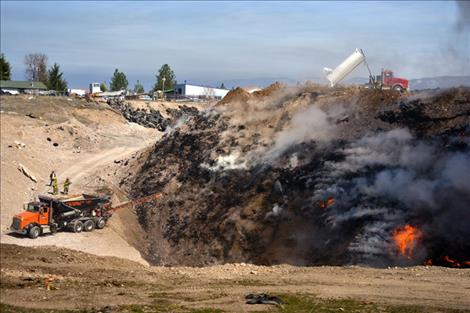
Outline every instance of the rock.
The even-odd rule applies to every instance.
[[[28,168],[20,163],[18,168],[26,177],[30,178],[33,182],[37,183],[37,179],[36,178],[31,172]]]
[[[21,149],[26,147],[26,144],[22,143],[24,142],[17,141],[15,140],[14,142],[16,146],[16,148]]]

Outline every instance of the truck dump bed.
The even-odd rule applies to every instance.
[[[83,194],[77,195],[64,195],[58,196],[42,195],[38,196],[39,200],[44,203],[48,203],[51,207],[55,209],[57,213],[65,212],[71,210],[78,210],[82,211],[91,209],[95,208],[100,205],[104,205],[110,203],[110,199],[109,196],[102,196]]]

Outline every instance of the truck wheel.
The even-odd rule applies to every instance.
[[[107,220],[103,218],[99,218],[96,223],[96,227],[97,229],[101,229],[105,227],[107,221],[105,221]]]
[[[30,228],[28,234],[31,239],[35,239],[40,235],[41,231],[40,227],[36,226],[34,226]]]
[[[83,229],[83,223],[80,221],[76,221],[73,226],[73,232],[78,233],[80,233]]]
[[[53,224],[51,225],[50,226],[50,232],[53,234],[57,233],[58,229],[57,225]]]
[[[402,86],[398,85],[394,86],[393,89],[394,91],[403,92],[404,90],[404,88]]]
[[[87,220],[86,222],[85,220],[84,226],[84,230],[88,232],[94,230],[95,226],[95,222],[94,224],[93,220]]]

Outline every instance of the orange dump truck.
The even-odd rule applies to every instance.
[[[24,211],[14,216],[10,229],[14,232],[29,236],[34,239],[46,232],[54,233],[60,230],[67,230],[75,232],[88,231],[104,228],[113,211],[111,208],[111,202],[109,196],[99,196],[93,195],[81,194],[79,195],[56,196],[40,195],[37,202],[31,202],[25,205]]]

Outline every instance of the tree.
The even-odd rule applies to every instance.
[[[226,88],[223,82],[222,83],[219,88],[222,89],[226,89]]]
[[[47,85],[48,78],[47,67],[47,63],[48,59],[47,55],[40,53],[32,53],[34,54],[29,54],[25,56],[24,63],[26,67],[26,72],[25,70],[26,78],[30,81],[38,81],[42,82]]]
[[[114,74],[111,80],[110,85],[110,90],[113,91],[127,90],[128,85],[128,81],[125,74],[117,69],[115,69]]]
[[[9,63],[5,58],[3,52],[0,56],[0,80],[10,80],[11,78],[11,68]]]
[[[139,81],[138,79],[136,85],[135,83],[134,91],[135,93],[140,94],[145,92],[143,85],[139,82]]]
[[[107,87],[105,82],[103,82],[100,84],[100,88],[101,92],[105,92],[107,91]]]
[[[161,90],[163,90],[163,78],[165,78],[165,82],[164,84],[165,90],[173,89],[174,85],[177,83],[175,79],[175,75],[168,64],[164,64],[159,70],[157,75],[156,76],[156,83],[154,87],[154,91]]]
[[[66,81],[63,77],[63,73],[61,72],[60,71],[60,66],[56,63],[54,63],[54,64],[50,69],[48,72],[48,78],[49,76],[47,87],[48,85],[48,89],[53,90],[60,92],[64,92],[66,91],[68,86]]]

